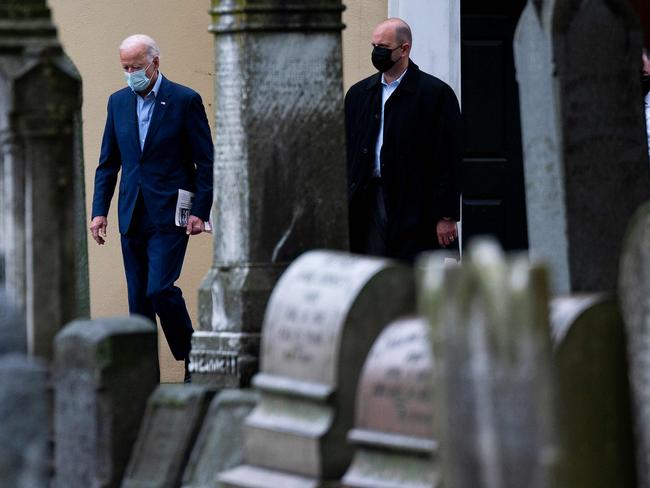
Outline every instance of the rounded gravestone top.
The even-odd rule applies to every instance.
[[[23,354],[27,354],[27,342],[26,323],[16,307],[12,304],[4,291],[0,290],[0,356],[14,353]]]
[[[131,316],[104,317],[91,320],[82,319],[74,321],[66,325],[56,338],[57,343],[62,344],[68,341],[76,341],[80,340],[90,344],[98,344],[108,339],[117,335],[124,335],[148,333],[156,331],[155,326],[151,320],[142,316],[136,315],[130,315]]]
[[[262,350],[262,373],[325,385],[333,389],[339,386],[338,380],[353,375],[352,365],[360,355],[364,355],[382,328],[397,317],[414,310],[414,287],[411,270],[388,260],[357,256],[331,251],[312,251],[301,255],[284,273],[274,290],[268,304],[263,327]]]
[[[358,391],[355,429],[381,432],[428,439],[433,439],[433,400],[432,381],[433,364],[428,325],[424,319],[413,317],[396,320],[384,330],[374,344],[363,368]]]

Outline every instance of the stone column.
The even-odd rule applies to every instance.
[[[521,101],[529,238],[531,252],[542,257],[551,265],[554,291],[560,293],[583,291],[609,291],[615,288],[624,229],[637,206],[650,197],[650,173],[648,166],[642,96],[639,80],[641,34],[628,0],[593,0],[582,2],[563,0],[530,0],[521,17],[515,39],[515,54]]]
[[[341,14],[343,7],[340,0],[213,0],[211,30],[215,35],[216,70],[215,199],[213,211],[214,233],[214,262],[199,291],[200,326],[192,341],[191,365],[194,381],[236,387],[247,384],[257,367],[261,326],[265,307],[273,285],[289,263],[304,251],[315,248],[346,249],[348,245],[342,90]]]
[[[55,333],[70,319],[89,314],[85,209],[80,134],[81,82],[78,72],[62,51],[45,0],[0,1],[0,187],[2,191],[0,245],[4,284],[11,299],[24,310],[27,321],[29,353],[51,359]]]

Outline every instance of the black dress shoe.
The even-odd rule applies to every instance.
[[[184,374],[184,383],[191,383],[191,373],[189,367],[190,362],[189,358],[184,360],[185,371]]]

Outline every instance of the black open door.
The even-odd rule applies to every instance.
[[[496,237],[505,249],[527,249],[527,235],[518,89],[516,85],[513,47],[513,37],[525,0],[488,1],[484,0],[461,0],[462,64],[462,106],[464,125],[464,154],[461,172],[461,184],[463,195],[463,239],[465,245],[473,236],[488,234]]]

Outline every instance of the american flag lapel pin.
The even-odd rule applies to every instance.
[[[166,105],[166,102],[164,101],[159,102],[162,104],[160,105]]]

